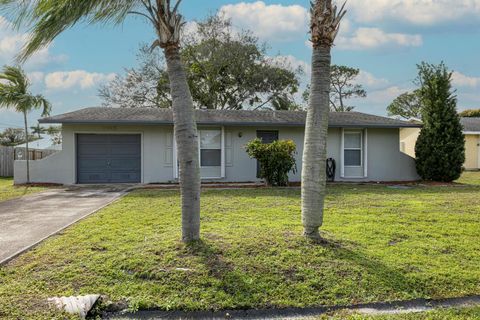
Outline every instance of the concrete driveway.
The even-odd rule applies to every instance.
[[[5,263],[19,254],[72,224],[104,207],[125,194],[129,186],[74,187],[61,189],[54,189],[16,199],[0,202],[0,264]]]

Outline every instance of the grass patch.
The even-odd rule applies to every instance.
[[[13,182],[13,178],[8,178],[0,177],[0,202],[3,201],[12,199],[20,197],[29,194],[45,190],[45,188],[43,187],[17,186],[14,186]]]
[[[468,185],[473,185],[480,186],[480,172],[478,171],[467,171],[463,173],[461,178],[455,182]]]
[[[145,308],[196,310],[239,308],[303,307],[310,306],[365,303],[369,302],[418,298],[442,298],[480,294],[480,243],[477,238],[480,227],[480,187],[416,187],[405,191],[381,186],[334,185],[329,187],[326,208],[324,231],[331,244],[323,247],[301,238],[300,207],[300,191],[295,189],[207,190],[202,195],[202,241],[188,247],[180,242],[179,194],[175,191],[142,190],[133,192],[124,198],[46,242],[0,269],[0,317],[50,319],[52,311],[43,304],[44,299],[52,296],[97,293],[106,295],[113,301],[127,301],[132,309]]]

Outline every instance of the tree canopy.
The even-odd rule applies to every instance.
[[[196,108],[221,109],[262,108],[281,109],[293,109],[297,107],[294,97],[300,87],[298,76],[304,71],[291,65],[286,58],[268,56],[266,52],[267,46],[263,44],[249,31],[245,30],[237,32],[232,29],[231,21],[216,14],[196,24],[194,30],[185,35],[181,53],[187,72],[188,80]],[[99,94],[104,100],[104,104],[125,107],[170,107],[171,103],[169,83],[163,56],[143,45],[138,55],[139,67],[126,69],[126,76],[119,76],[101,88]]]
[[[419,72],[418,81],[422,86],[419,90],[419,94],[422,106],[422,112],[423,126],[416,144],[415,152],[417,157],[416,162],[417,171],[423,179],[436,181],[449,182],[456,180],[460,177],[465,159],[465,139],[462,131],[463,129],[456,109],[457,99],[451,86],[452,74],[444,64],[434,65],[426,63],[422,63],[418,67]]]
[[[387,108],[388,114],[390,116],[398,116],[407,120],[414,119],[422,120],[422,107],[421,102],[420,91],[418,89],[412,92],[406,92],[397,97]]]
[[[359,69],[344,66],[332,65],[331,68],[330,103],[330,110],[336,112],[346,112],[354,110],[355,106],[349,105],[345,101],[354,98],[363,98],[367,97],[367,93],[363,86],[356,81],[356,80],[360,73]],[[309,85],[303,94],[303,101],[307,104],[310,94],[310,89]]]
[[[463,117],[480,117],[480,109],[468,109],[459,113],[460,116]]]

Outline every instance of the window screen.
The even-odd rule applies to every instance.
[[[221,166],[221,130],[199,130],[200,138],[200,161],[202,167],[214,167]]]
[[[344,166],[356,166],[358,167],[362,165],[362,136],[361,132],[346,132],[344,135]]]

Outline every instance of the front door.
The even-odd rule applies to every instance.
[[[268,144],[273,142],[279,140],[279,135],[278,131],[257,131],[257,138],[259,138],[261,139],[263,143]],[[260,176],[260,164],[257,160],[257,178],[261,177]]]

